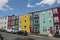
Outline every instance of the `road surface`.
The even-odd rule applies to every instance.
[[[4,38],[4,40],[23,40],[20,38],[25,38],[23,39],[29,38],[33,38],[31,40],[33,39],[38,40],[60,40],[60,38],[54,38],[42,36],[38,36],[34,35],[23,36],[15,34],[4,32],[0,32],[0,35],[1,33]]]

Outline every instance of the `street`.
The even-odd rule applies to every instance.
[[[38,36],[34,35],[23,36],[15,34],[4,32],[0,32],[0,35],[1,33],[4,38],[4,40],[21,40],[21,38],[26,38],[24,39],[29,38],[31,38],[37,40],[60,40],[60,38],[54,38],[42,36]]]

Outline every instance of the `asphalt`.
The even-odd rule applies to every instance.
[[[0,32],[1,35],[2,33],[3,39],[4,40],[27,40],[29,37],[29,40],[60,40],[60,38],[56,38],[50,37],[41,36],[33,35],[24,36],[16,34],[9,33],[5,32]]]

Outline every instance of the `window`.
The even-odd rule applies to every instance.
[[[52,10],[50,10],[52,9],[48,10],[49,15],[53,14],[52,13]]]
[[[51,22],[51,20],[48,21]]]
[[[58,31],[59,27],[59,25],[55,25],[55,30]]]
[[[43,18],[42,22],[45,23],[45,18]]]
[[[53,13],[55,14],[59,13],[58,12],[56,7],[54,10],[53,8]]]
[[[45,12],[42,12],[42,15],[45,16]]]
[[[34,23],[35,25],[35,21],[34,19]]]
[[[39,20],[38,22],[38,19],[35,19],[34,22],[34,24],[38,24]]]
[[[38,17],[38,13],[34,13],[34,17]]]
[[[54,22],[59,22],[59,21],[58,17],[54,17]]]
[[[12,18],[9,17],[8,19],[10,20]]]
[[[26,20],[25,21],[26,23]]]
[[[10,25],[10,22],[7,23]]]
[[[50,12],[49,15],[51,14]]]
[[[4,26],[5,28],[7,27],[5,26]]]
[[[25,17],[27,16],[25,15],[24,15]]]
[[[6,22],[5,23],[6,25]]]
[[[19,17],[20,16],[17,16],[17,20]]]
[[[46,31],[47,31],[47,27],[43,27],[43,32]]]
[[[32,14],[29,15],[32,16]]]
[[[20,22],[21,24],[21,21]]]
[[[37,22],[38,24],[38,19]]]
[[[11,23],[10,21],[10,25],[13,25],[12,21]]]
[[[49,15],[51,15],[51,12],[49,12]]]
[[[51,22],[52,20],[52,18],[49,18],[48,21]]]
[[[26,26],[24,26],[24,29],[26,29]]]
[[[5,21],[7,19],[5,16]]]
[[[56,30],[58,30],[58,26],[56,26]]]
[[[45,20],[42,22],[45,23]]]

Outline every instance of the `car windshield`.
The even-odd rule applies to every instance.
[[[12,28],[12,30],[18,30],[18,28]]]

